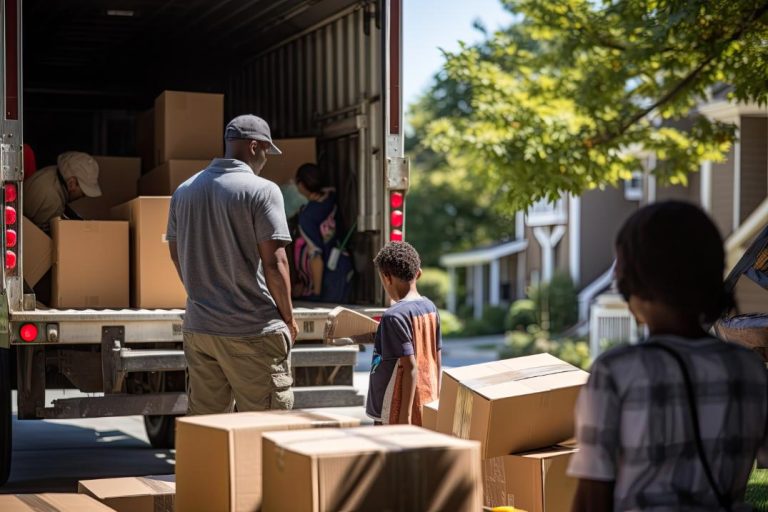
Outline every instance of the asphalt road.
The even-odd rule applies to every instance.
[[[174,473],[175,451],[152,449],[148,441],[141,416],[72,420],[21,421],[13,419],[13,465],[9,482],[0,489],[2,493],[76,492],[78,480],[127,476],[161,475]],[[444,367],[461,366],[496,359],[496,352],[487,348],[495,342],[504,342],[500,336],[477,339],[445,341],[443,352]],[[370,354],[369,350],[360,354],[355,376],[355,384],[360,394],[366,395]],[[75,391],[53,391],[47,393],[47,400],[78,396]],[[333,411],[360,417],[366,421],[363,408],[340,408]]]

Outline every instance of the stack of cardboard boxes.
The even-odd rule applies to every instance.
[[[81,198],[71,204],[72,209],[88,221],[55,221],[52,228],[52,241],[25,219],[23,260],[25,280],[33,287],[52,266],[51,308],[184,308],[187,296],[170,259],[165,235],[170,196],[177,185],[207,165],[211,159],[222,154],[223,95],[166,91],[157,98],[154,109],[137,117],[137,148],[141,158],[129,157],[95,156],[100,172],[101,198]],[[142,171],[156,164],[160,166],[142,177]],[[158,197],[138,197],[141,187],[145,195]]]
[[[548,354],[530,356],[446,370],[443,375],[435,428],[439,432],[481,442],[485,507],[512,506],[532,512],[549,512],[567,510],[575,492],[576,480],[566,476],[567,465],[576,447],[563,445],[572,439],[574,431],[574,408],[579,391],[588,378],[587,373]]]
[[[81,481],[78,490],[121,512],[219,511],[226,512],[301,510],[329,511],[346,510],[423,510],[478,511],[482,505],[480,443],[460,439],[412,426],[359,427],[359,419],[328,413],[301,411],[273,411],[183,418],[177,421],[175,477],[139,477]]]

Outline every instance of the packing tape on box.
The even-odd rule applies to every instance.
[[[175,492],[175,486],[167,482],[160,480],[142,477],[139,477],[138,480],[145,485],[158,494],[153,497],[153,512],[174,512]]]
[[[485,387],[514,381],[518,381],[580,370],[576,367],[566,363],[557,363],[549,365],[545,365],[508,371],[459,382],[452,427],[452,435],[464,439],[469,439],[474,392]]]
[[[44,500],[43,498],[37,495],[20,495],[15,495],[17,499],[26,505],[35,512],[63,512],[61,509]]]

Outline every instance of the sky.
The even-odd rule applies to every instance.
[[[443,59],[440,49],[453,52],[459,48],[459,41],[470,43],[482,40],[482,34],[473,28],[474,21],[479,19],[490,32],[509,24],[512,19],[511,14],[502,7],[500,0],[405,0],[403,16],[404,30],[403,36],[404,56],[403,98],[406,106],[416,100],[428,87],[432,77],[442,67]]]

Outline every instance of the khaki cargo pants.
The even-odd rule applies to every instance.
[[[238,412],[288,409],[293,407],[292,379],[290,365],[290,339],[286,330],[257,336],[241,337],[218,336],[184,331],[184,349],[187,362],[186,387],[188,398],[188,415],[231,413],[235,404]]]

